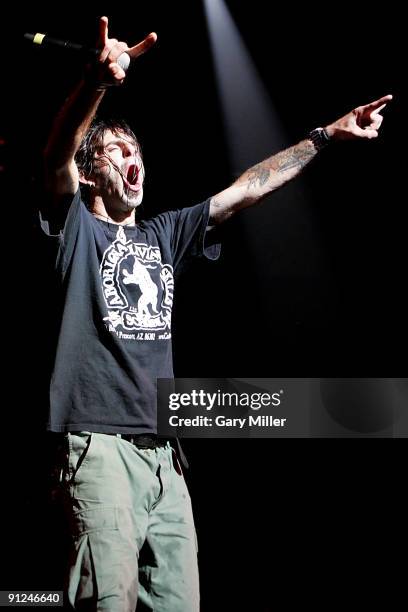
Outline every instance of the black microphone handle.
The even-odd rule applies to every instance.
[[[51,47],[55,46],[82,53],[93,57],[97,57],[100,53],[100,49],[86,47],[83,45],[71,42],[58,39],[45,35],[38,33],[34,34],[26,33],[23,37],[32,42],[36,45],[46,47]]]
[[[72,51],[81,53],[83,55],[90,57],[94,59],[100,55],[101,50],[94,48],[90,48],[80,44],[58,39],[39,33],[33,34],[25,32],[24,37],[35,45],[47,47],[58,47]],[[130,56],[124,51],[117,60],[117,63],[126,71],[130,62]]]

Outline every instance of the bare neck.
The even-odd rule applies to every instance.
[[[127,211],[122,211],[112,210],[106,206],[101,196],[96,196],[90,206],[90,212],[96,217],[109,222],[120,225],[135,225],[135,209],[131,209]]]

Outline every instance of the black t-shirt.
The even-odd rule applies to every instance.
[[[60,326],[50,390],[50,413],[47,429],[56,432],[84,430],[112,433],[156,433],[156,379],[173,377],[171,334],[171,316],[174,286],[174,274],[184,257],[203,254],[212,260],[218,257],[220,245],[204,246],[209,215],[209,200],[192,207],[167,212],[132,226],[121,226],[97,219],[87,210],[78,191],[70,206],[63,230],[54,239],[58,244],[56,267],[58,288],[61,293]],[[42,229],[51,237],[48,221],[42,221]]]

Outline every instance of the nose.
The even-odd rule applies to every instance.
[[[129,145],[124,149],[124,156],[127,157],[135,157],[136,155],[136,149],[133,147]]]

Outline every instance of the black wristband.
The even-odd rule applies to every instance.
[[[330,137],[325,129],[321,127],[317,127],[309,133],[308,137],[314,145],[317,151],[319,151],[327,146],[331,140]]]

